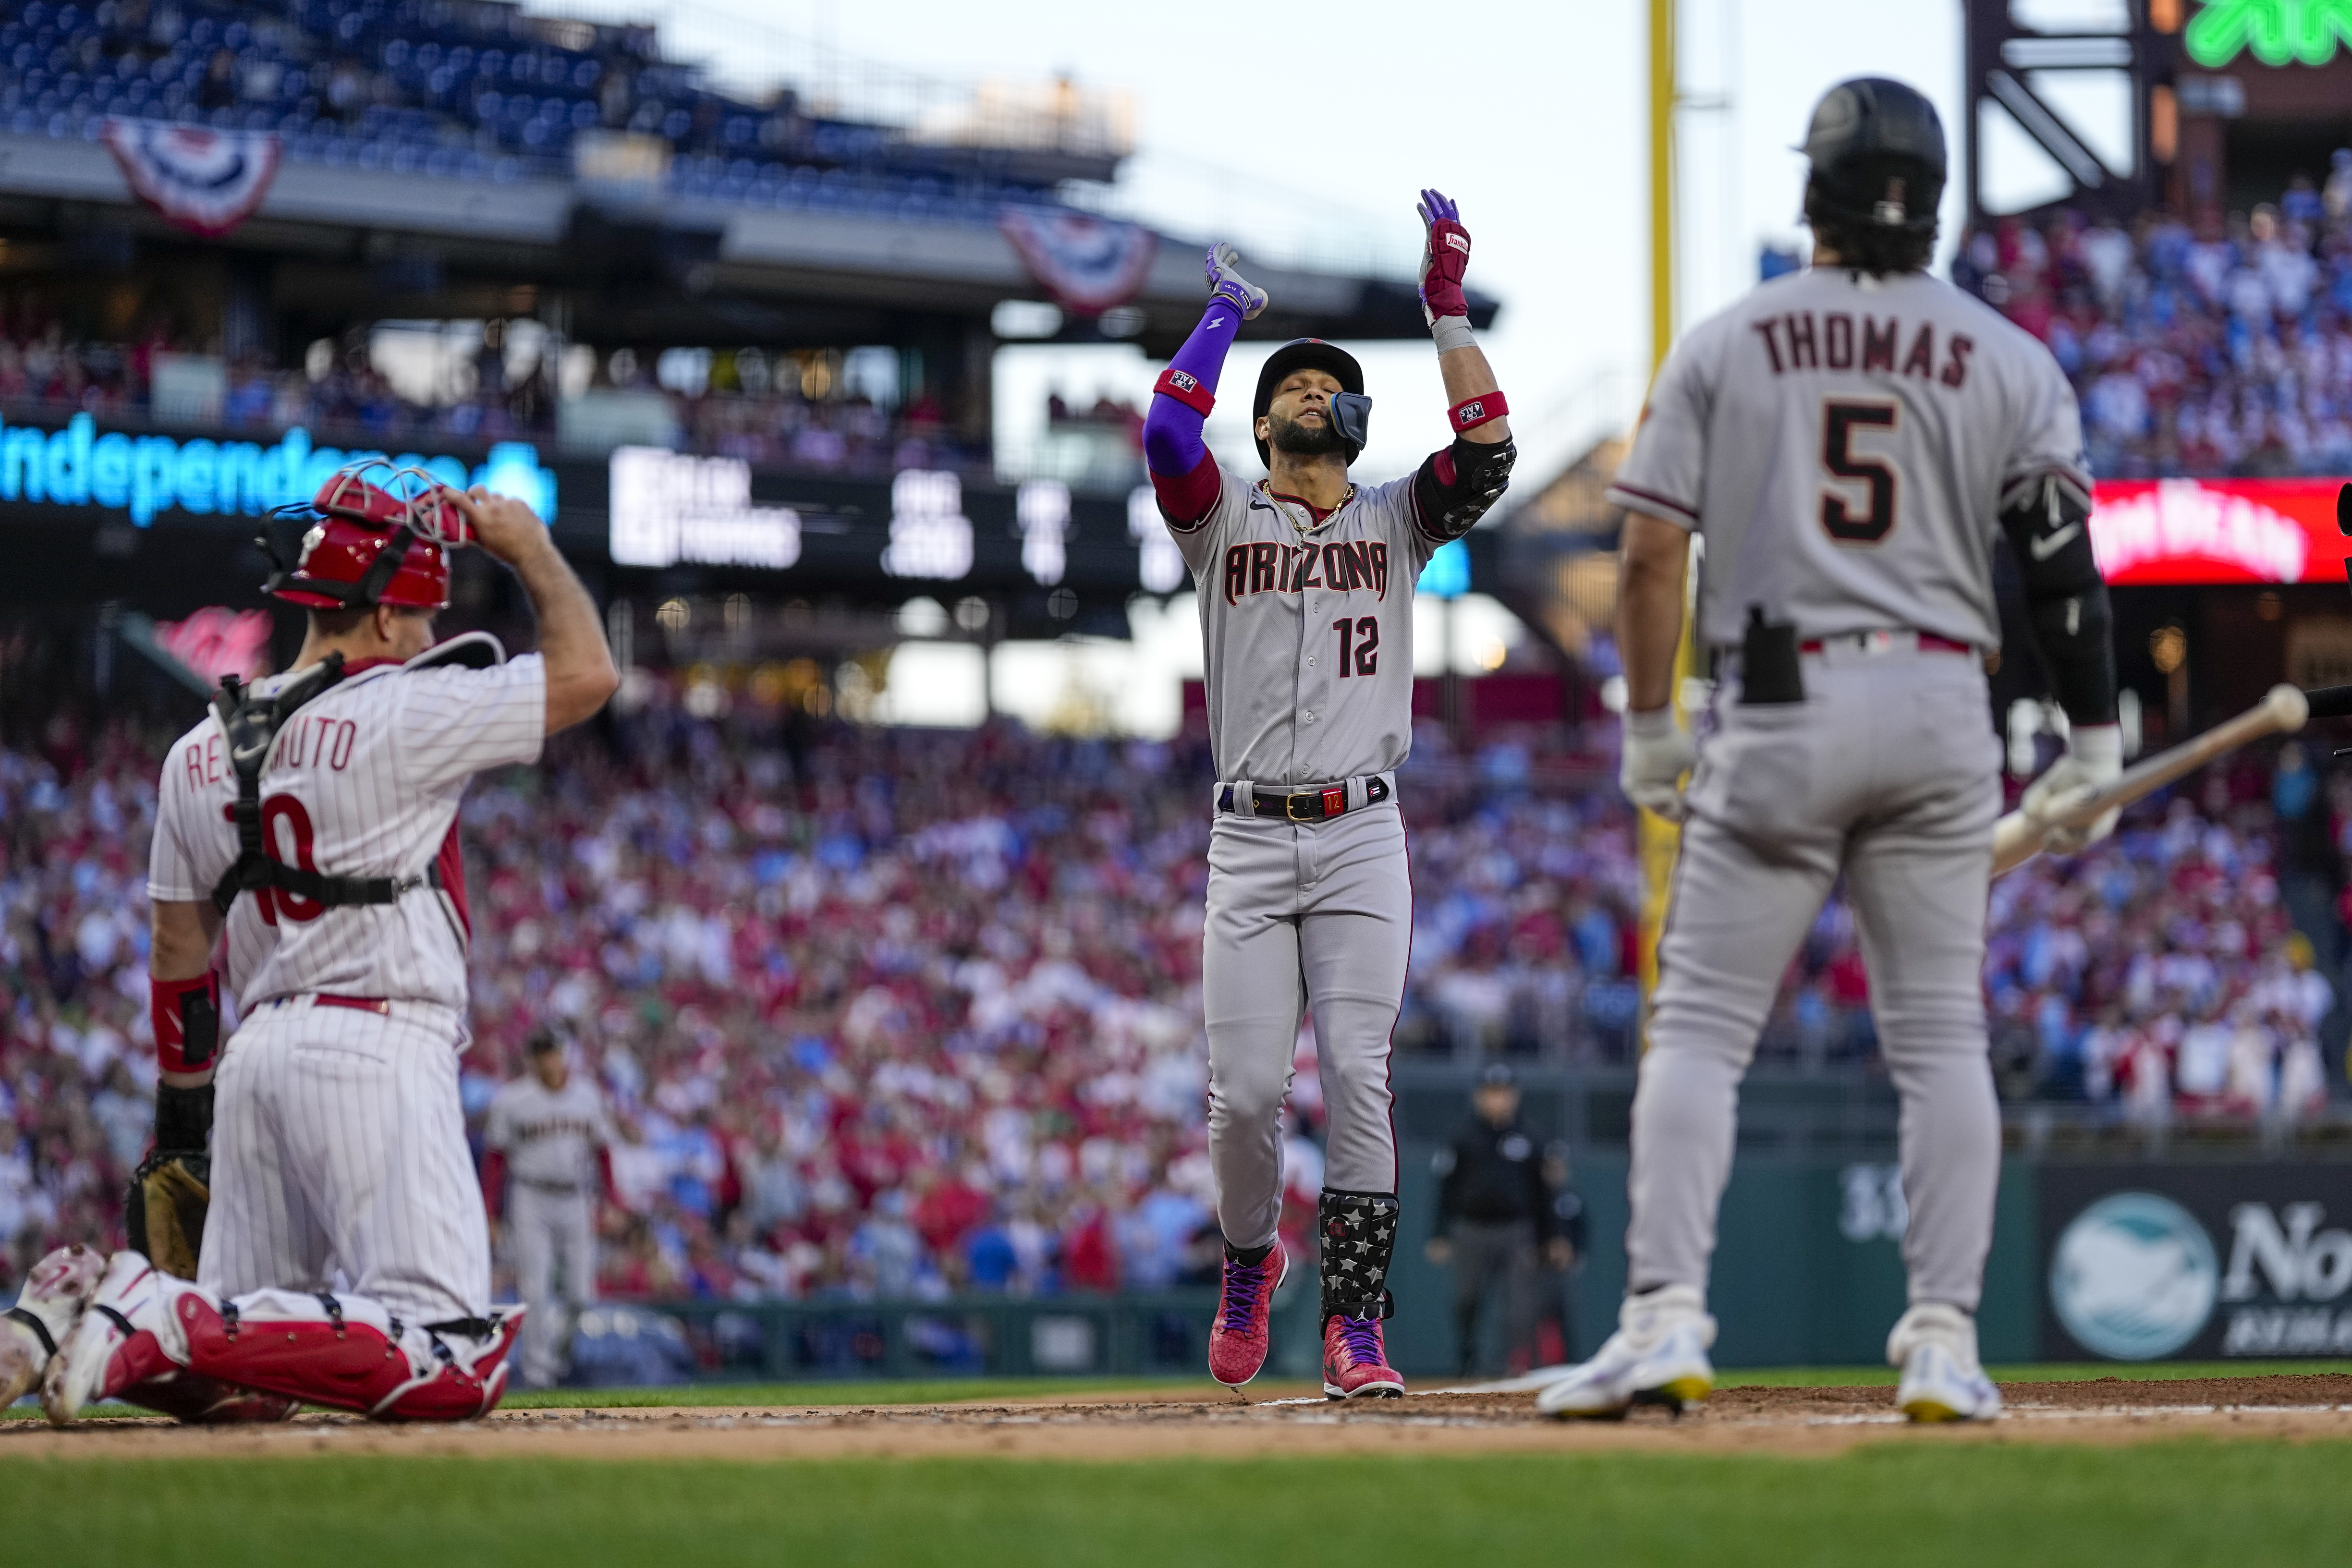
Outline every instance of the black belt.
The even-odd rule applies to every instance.
[[[545,1193],[565,1196],[577,1196],[584,1190],[583,1185],[578,1183],[562,1183],[518,1176],[509,1178],[524,1186]]]
[[[1296,822],[1317,822],[1344,814],[1349,810],[1348,784],[1344,781],[1295,791],[1274,790],[1261,785],[1252,785],[1252,815],[1259,818],[1280,818]],[[1386,780],[1376,774],[1365,777],[1365,807],[1390,800],[1392,791]],[[1234,785],[1223,786],[1217,802],[1219,811],[1239,813]]]

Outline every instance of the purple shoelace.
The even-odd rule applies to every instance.
[[[1381,1364],[1383,1353],[1379,1320],[1342,1316],[1340,1322],[1341,1339],[1352,1359],[1360,1363]]]
[[[1273,1276],[1273,1255],[1269,1253],[1267,1258],[1255,1265],[1229,1265],[1225,1272],[1224,1290],[1224,1330],[1229,1333],[1247,1333],[1254,1327],[1253,1319],[1261,1299]]]

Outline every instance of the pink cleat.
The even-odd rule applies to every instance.
[[[1222,1300],[1210,1334],[1209,1363],[1213,1376],[1223,1385],[1237,1388],[1252,1380],[1263,1368],[1270,1346],[1270,1314],[1273,1297],[1287,1274],[1287,1256],[1279,1239],[1257,1264],[1241,1264],[1228,1253],[1223,1261]]]

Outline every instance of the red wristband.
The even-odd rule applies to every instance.
[[[1154,392],[1168,395],[1197,412],[1204,418],[1210,415],[1214,406],[1214,394],[1204,389],[1195,376],[1172,365],[1163,370],[1154,386]]]
[[[151,979],[151,1015],[160,1069],[168,1072],[196,1072],[212,1067],[219,1032],[219,983],[217,974],[209,970],[200,977],[179,980]]]
[[[1460,434],[1508,413],[1508,405],[1503,393],[1500,390],[1465,400],[1449,410],[1449,421],[1454,432]]]

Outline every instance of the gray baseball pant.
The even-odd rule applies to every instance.
[[[1412,929],[1412,893],[1401,815],[1391,800],[1316,824],[1218,814],[1210,844],[1202,980],[1210,1061],[1209,1149],[1223,1235],[1244,1251],[1271,1243],[1277,1234],[1284,1186],[1279,1113],[1290,1082],[1297,1032],[1306,1009],[1312,1009],[1327,1117],[1325,1186],[1347,1192],[1393,1193],[1398,1188],[1389,1040],[1401,1007]]]
[[[506,1227],[512,1244],[518,1291],[530,1312],[523,1327],[520,1372],[524,1384],[547,1387],[561,1379],[567,1364],[566,1347],[575,1312],[595,1300],[596,1271],[593,1191],[554,1191],[510,1178]]]
[[[1734,1143],[1738,1089],[1784,972],[1841,873],[1859,930],[1881,1048],[1900,1102],[1900,1162],[1910,1221],[1903,1243],[1911,1300],[1976,1309],[1991,1232],[2000,1157],[2000,1127],[1980,987],[1992,826],[2000,806],[2000,746],[1990,728],[1986,681],[1975,657],[1943,650],[1870,653],[1836,643],[1802,660],[1808,699],[1799,705],[1741,706],[1732,682],[1717,695],[1714,731],[1702,738],[1659,956],[1660,972],[1633,1111],[1628,1258],[1632,1290],[1682,1283],[1705,1291]]]

